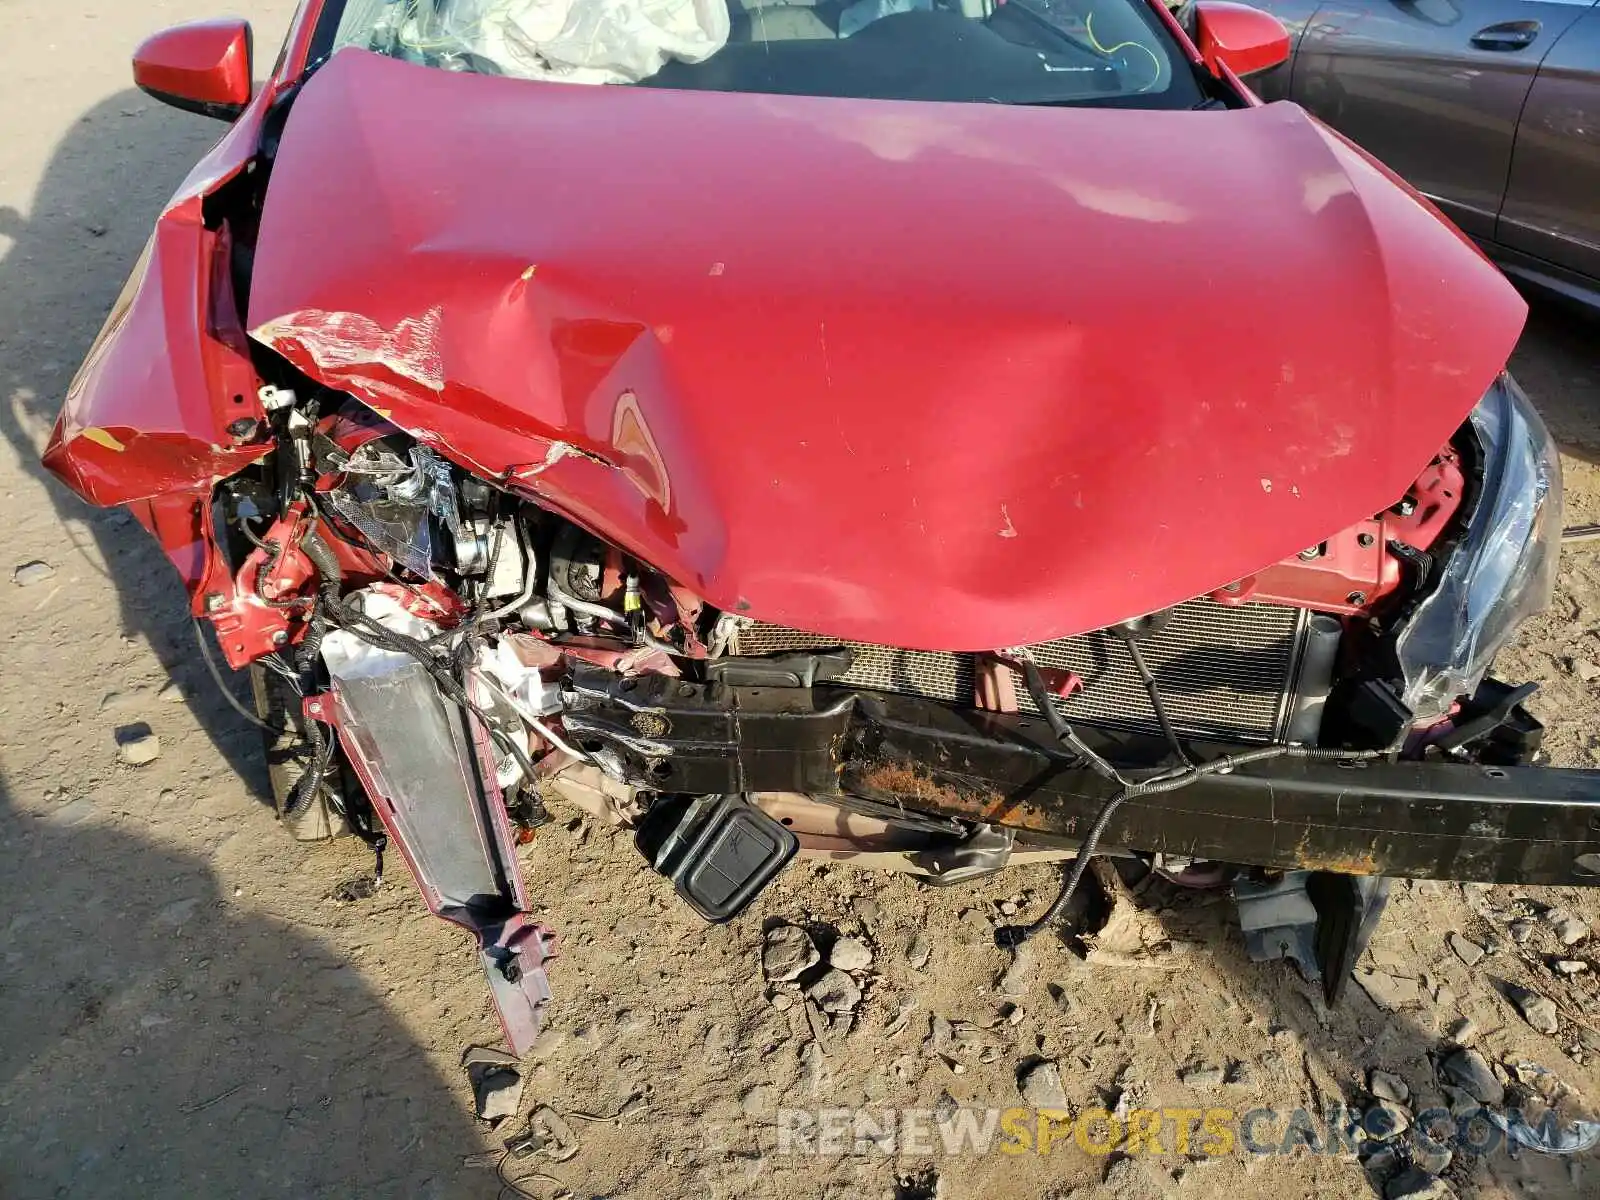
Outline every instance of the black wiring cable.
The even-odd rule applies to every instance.
[[[536,770],[525,750],[499,726],[499,722],[470,699],[465,687],[435,649],[427,643],[395,631],[347,604],[339,594],[340,571],[331,550],[313,528],[305,536],[301,546],[318,568],[322,583],[318,607],[325,619],[373,646],[410,656],[428,672],[446,699],[478,718],[493,739],[515,758],[528,778],[535,778]]]
[[[1122,639],[1128,650],[1131,660],[1145,687],[1158,723],[1169,744],[1182,764],[1189,767],[1193,764],[1170,720],[1156,679],[1145,660],[1137,637],[1129,636]]]
[[[306,810],[323,784],[332,765],[337,742],[332,730],[325,733],[319,721],[309,719],[305,724],[304,736],[312,747],[312,760],[310,765],[297,781],[286,802],[283,814],[285,818],[297,817]]]
[[[191,621],[203,661],[226,702],[242,717],[251,724],[274,734],[281,732],[263,720],[258,715],[247,710],[232,692],[217,667],[205,638],[200,622],[198,618]]]
[[[1058,741],[1070,750],[1095,773],[1122,786],[1133,786],[1109,762],[1085,743],[1053,704],[1039,668],[1030,657],[1020,657],[1027,690]]]
[[[1358,761],[1383,757],[1389,750],[1345,750],[1283,743],[1237,753],[1197,765],[1184,753],[1167,721],[1162,725],[1185,766],[1138,782],[1130,781],[1087,748],[1055,710],[1036,665],[1023,658],[1024,675],[1030,695],[1062,743],[1079,755],[1093,769],[1097,760],[1107,769],[1096,772],[1122,785],[1105,802],[1082,842],[1058,895],[1043,915],[1030,924],[997,927],[994,937],[999,946],[1014,949],[1054,925],[1077,890],[1104,833],[1117,810],[1127,799],[1174,791],[1206,777],[1258,762],[1284,757],[1325,761]],[[1160,690],[1150,678],[1153,701]]]

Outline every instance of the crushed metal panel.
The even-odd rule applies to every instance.
[[[447,702],[424,667],[410,656],[369,646],[343,631],[334,631],[322,643],[332,682],[332,705],[314,698],[310,715],[333,722],[341,733],[343,747],[390,835],[410,867],[430,911],[473,932],[509,1044],[523,1054],[538,1036],[550,992],[544,966],[553,951],[553,935],[530,918],[509,828],[492,772],[483,771],[483,750],[474,722]]]

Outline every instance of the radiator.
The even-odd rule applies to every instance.
[[[1163,626],[1139,643],[1173,725],[1184,734],[1268,742],[1283,737],[1308,626],[1305,610],[1266,604],[1224,605],[1197,599],[1174,608]],[[851,651],[852,665],[839,684],[929,698],[965,707],[973,706],[976,656],[968,653],[912,651],[865,643],[841,641],[757,621],[741,629],[729,651],[747,656],[837,647]],[[1076,722],[1149,732],[1159,729],[1145,688],[1133,666],[1126,645],[1099,631],[1034,645],[1030,648],[1040,665],[1073,670],[1084,680],[1084,690],[1056,706]],[[1014,679],[1020,711],[1038,713],[1019,676]]]

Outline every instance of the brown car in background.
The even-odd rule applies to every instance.
[[[1365,148],[1423,192],[1519,282],[1529,282],[1600,308],[1600,6],[1586,0],[1251,0],[1282,19],[1292,35],[1291,61],[1251,80],[1264,99],[1292,99]]]

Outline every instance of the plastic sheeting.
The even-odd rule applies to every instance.
[[[503,74],[526,78],[597,84],[637,82],[654,74],[670,59],[699,63],[721,49],[729,39],[730,19],[726,0],[456,0],[437,15],[435,33],[467,53],[485,59]]]

